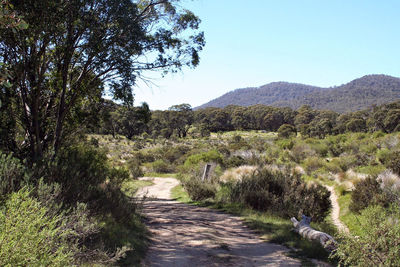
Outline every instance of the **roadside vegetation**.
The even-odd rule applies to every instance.
[[[367,240],[372,233],[366,223],[372,211],[383,221],[387,221],[387,214],[396,214],[400,184],[397,159],[396,155],[400,149],[400,135],[396,132],[388,134],[381,132],[352,132],[320,138],[304,137],[300,135],[290,135],[284,138],[278,133],[258,131],[230,131],[228,132],[212,133],[206,137],[188,136],[184,138],[152,138],[145,136],[133,138],[130,146],[127,139],[118,141],[110,136],[92,135],[88,138],[98,138],[100,147],[114,146],[112,142],[125,143],[124,148],[120,147],[113,157],[121,162],[128,162],[135,158],[143,172],[158,171],[157,176],[166,176],[174,172],[183,184],[173,189],[172,196],[179,201],[216,208],[242,216],[251,227],[259,231],[267,240],[280,243],[295,248],[297,256],[323,259],[327,261],[329,254],[319,245],[303,239],[291,230],[292,224],[289,219],[293,216],[299,218],[302,213],[312,217],[312,227],[332,235],[340,242],[339,250],[331,261],[335,262],[340,261],[349,263],[351,257],[370,257],[365,251],[350,249],[352,240],[349,236],[339,232],[331,222],[329,192],[323,185],[334,186],[340,207],[340,218],[349,229],[351,236],[363,236]],[[212,164],[209,179],[203,180],[204,165]],[[386,241],[382,241],[381,247],[375,249],[384,250]],[[377,230],[375,234],[381,230],[376,223]],[[161,161],[166,166],[159,167]],[[394,251],[386,251],[393,256]],[[381,255],[387,252],[380,251]]]
[[[248,107],[231,106],[193,111],[189,104],[174,105],[165,111],[151,111],[146,102],[135,108],[132,88],[146,71],[176,72],[185,67],[196,67],[199,63],[199,53],[205,44],[204,35],[199,29],[200,20],[191,12],[180,8],[178,1],[51,1],[16,1],[0,0],[0,266],[17,266],[138,265],[146,250],[148,235],[140,214],[140,204],[133,198],[137,189],[151,183],[135,180],[141,176],[176,176],[184,186],[175,188],[173,193],[179,200],[219,208],[245,217],[249,224],[263,233],[267,239],[297,248],[299,255],[326,259],[328,255],[318,245],[302,239],[291,231],[290,216],[312,215],[315,227],[337,237],[340,245],[334,260],[351,265],[399,265],[400,135],[400,101],[348,114],[316,110],[304,105],[297,110],[259,105]],[[339,197],[342,221],[350,228],[351,235],[338,234],[330,222],[329,193],[323,185],[333,185]],[[210,164],[210,175],[203,179],[204,164]],[[116,102],[102,98],[108,92]]]
[[[117,265],[132,266],[139,265],[147,247],[148,235],[140,214],[140,204],[133,197],[136,189],[146,184],[132,180],[144,174],[136,158],[125,162],[116,159],[112,152],[118,147],[100,147],[96,138],[87,139],[86,135],[102,121],[104,114],[112,118],[112,114],[107,109],[107,101],[102,98],[106,93],[117,101],[124,117],[125,135],[132,136],[138,133],[135,129],[139,129],[150,120],[149,106],[144,103],[139,107],[134,107],[133,87],[146,71],[175,72],[185,67],[196,67],[199,62],[199,53],[204,45],[204,35],[198,28],[200,21],[191,11],[182,9],[177,1],[107,1],[103,0],[85,1],[24,1],[0,0],[0,266],[112,266]],[[166,171],[164,162],[154,163],[153,171]]]

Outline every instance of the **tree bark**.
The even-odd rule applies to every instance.
[[[295,228],[294,231],[298,233],[303,237],[312,241],[316,241],[320,243],[325,249],[326,250],[330,252],[334,251],[337,247],[337,243],[332,236],[328,235],[328,234],[314,229],[310,226],[311,218],[304,215],[302,215],[302,220],[300,221],[293,217],[291,219]]]

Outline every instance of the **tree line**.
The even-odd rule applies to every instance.
[[[207,136],[211,132],[220,132],[236,130],[260,130],[278,132],[286,136],[299,132],[303,136],[323,138],[328,135],[334,135],[349,132],[368,132],[380,131],[388,133],[400,130],[400,101],[373,107],[365,110],[343,114],[327,110],[317,110],[305,105],[296,110],[287,107],[283,108],[260,105],[246,107],[230,105],[224,108],[215,108],[211,107],[194,111],[189,104],[175,105],[164,111],[151,111],[145,102],[141,106],[127,109],[110,101],[105,101],[101,114],[103,115],[97,126],[92,128],[92,132],[104,134],[121,134],[131,139],[135,135],[145,134],[154,138],[159,137],[169,138],[174,136],[179,138],[186,137],[188,133],[198,136]]]

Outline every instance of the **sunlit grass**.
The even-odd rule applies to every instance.
[[[132,197],[134,196],[138,189],[139,189],[146,186],[150,186],[154,184],[152,181],[146,180],[128,180],[130,181],[126,181],[122,184],[121,189],[127,196]]]
[[[175,173],[160,173],[152,172],[148,172],[143,175],[145,177],[154,177],[167,178],[169,177],[176,178],[177,174]]]
[[[176,200],[181,202],[188,203],[193,203],[190,198],[188,194],[181,185],[178,185],[171,189],[171,197]]]

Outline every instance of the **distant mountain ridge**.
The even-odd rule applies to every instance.
[[[384,75],[366,75],[343,85],[327,88],[295,83],[283,82],[274,82],[258,87],[253,87],[233,90],[211,101],[196,108],[200,109],[208,107],[224,107],[230,105],[249,106],[259,104],[281,107],[289,107],[296,109],[305,104],[310,105],[313,109],[330,110],[342,113],[355,111],[364,109],[374,105],[378,105],[394,101],[400,98],[400,78]]]

